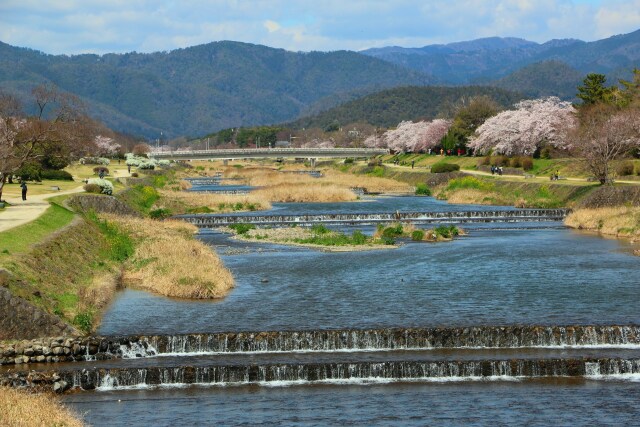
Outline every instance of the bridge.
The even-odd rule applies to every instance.
[[[341,225],[363,225],[394,222],[398,221],[422,224],[492,223],[500,222],[505,223],[562,221],[570,211],[566,209],[518,209],[520,210],[437,212],[406,212],[384,213],[334,214],[286,215],[246,215],[240,216],[218,215],[182,215],[178,217],[192,224],[202,228],[213,228],[242,223],[260,226],[278,225],[282,226],[295,225],[310,225],[318,223]]]
[[[180,151],[162,151],[149,153],[150,157],[158,159],[177,160],[201,160],[218,159],[223,160],[246,159],[273,158],[277,159],[292,158],[299,158],[308,159],[314,163],[316,159],[323,158],[367,158],[379,155],[389,154],[389,150],[376,148],[254,148],[249,149],[226,149],[204,150]]]

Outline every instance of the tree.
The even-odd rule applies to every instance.
[[[583,158],[588,169],[601,184],[611,184],[611,162],[632,151],[640,149],[640,108],[631,108],[621,109],[610,105],[600,104],[580,112],[580,126],[571,133],[573,149],[577,155]]]
[[[48,156],[50,162],[54,162],[57,157],[76,157],[82,155],[92,140],[92,123],[84,113],[83,107],[78,98],[72,95],[61,92],[51,85],[42,85],[33,89],[32,93],[36,108],[35,116],[25,117],[18,101],[8,93],[0,93],[0,200],[6,181],[23,167]]]
[[[602,102],[607,102],[609,96],[612,92],[612,89],[605,86],[606,80],[606,76],[602,74],[589,73],[583,81],[583,85],[578,87],[578,93],[576,96],[583,101],[583,105],[591,105]]]
[[[477,128],[483,124],[487,119],[496,115],[501,109],[499,105],[492,99],[485,95],[473,97],[467,101],[463,100],[461,104],[456,108],[456,112],[453,121],[447,134],[444,139],[446,149],[462,148],[466,146],[469,140],[473,135]]]
[[[404,121],[399,124],[396,129],[388,130],[382,135],[374,135],[369,137],[364,141],[364,145],[368,147],[385,147],[395,152],[423,152],[438,145],[449,128],[451,122],[443,119],[437,119],[432,121],[420,121],[416,123],[409,121]]]
[[[540,99],[523,101],[515,105],[516,110],[506,110],[487,120],[477,129],[476,134],[469,144],[469,148],[473,149],[475,153],[484,154],[492,150],[500,154],[511,155],[532,155],[544,145],[548,143],[558,148],[567,148],[566,130],[576,126],[576,111],[569,102],[562,101],[556,97],[549,97]]]
[[[144,143],[140,143],[138,144],[137,144],[133,147],[132,152],[134,155],[141,156],[145,156],[151,151],[151,147],[148,144]]]

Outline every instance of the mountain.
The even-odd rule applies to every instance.
[[[388,89],[353,100],[318,114],[299,119],[284,126],[296,129],[317,127],[325,128],[337,122],[341,126],[356,122],[367,123],[376,126],[393,127],[403,120],[431,119],[441,116],[449,116],[460,101],[476,96],[486,95],[492,98],[502,106],[507,107],[522,99],[522,95],[499,88],[474,86],[458,87],[404,87]]]
[[[424,85],[432,82],[428,76],[372,57],[349,51],[297,53],[252,44],[223,41],[167,52],[94,55],[49,55],[33,50],[11,46],[0,42],[0,88],[11,91],[26,100],[32,87],[45,82],[52,82],[63,90],[76,94],[87,103],[90,113],[114,129],[156,139],[162,131],[164,137],[204,134],[218,129],[281,122],[294,119],[320,99],[327,106],[332,106],[332,96],[338,102],[351,93],[365,94],[386,88],[408,85]]]
[[[591,72],[606,73],[612,82],[621,77],[630,77],[632,68],[640,63],[640,30],[630,33],[592,42],[586,42],[574,39],[554,40],[541,44],[515,38],[489,38],[443,45],[431,45],[420,48],[385,47],[362,51],[364,54],[391,62],[404,67],[432,75],[436,81],[447,84],[455,84],[484,83],[502,78],[526,66],[551,60],[563,62],[584,75]]]
[[[490,85],[498,87],[507,90],[516,91],[530,98],[537,98],[547,96],[557,96],[563,99],[574,99],[577,92],[577,86],[583,82],[584,74],[563,62],[555,60],[550,60],[528,65],[499,80],[490,83]]]

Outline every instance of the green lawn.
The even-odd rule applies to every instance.
[[[41,241],[51,233],[69,224],[73,219],[75,214],[67,209],[53,202],[46,212],[35,220],[31,222],[0,233],[0,262],[7,259],[7,255],[25,253],[34,244]]]

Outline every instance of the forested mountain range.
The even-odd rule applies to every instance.
[[[342,126],[352,123],[367,123],[374,126],[387,127],[394,127],[403,120],[415,120],[422,119],[431,120],[437,117],[453,117],[456,107],[476,96],[489,96],[505,109],[523,98],[521,94],[515,92],[493,87],[472,86],[456,87],[417,87],[413,86],[388,89],[350,101],[320,113],[299,119],[284,126],[295,129],[310,128],[315,127],[325,129],[331,126]]]
[[[238,42],[216,42],[167,52],[94,55],[52,55],[0,43],[0,88],[14,93],[27,101],[32,87],[47,82],[77,95],[86,102],[90,113],[115,130],[154,139],[201,135],[227,128],[288,122],[303,116],[314,115],[296,123],[326,123],[329,119],[347,123],[353,118],[363,119],[365,110],[370,109],[369,121],[385,125],[397,124],[398,119],[433,115],[426,102],[418,93],[444,96],[441,88],[423,92],[416,91],[404,98],[405,106],[387,102],[385,111],[370,107],[372,100],[387,101],[388,91],[372,98],[366,96],[385,89],[409,86],[481,84],[520,92],[527,96],[556,95],[566,99],[574,98],[576,85],[590,72],[605,73],[612,84],[619,78],[628,78],[634,67],[640,66],[640,30],[632,33],[589,43],[577,40],[555,40],[541,44],[515,38],[491,38],[412,49],[393,47],[368,50],[360,53],[347,51],[302,53]],[[334,106],[346,102],[345,106],[331,110]],[[434,99],[429,102],[434,105],[441,101]]]
[[[294,119],[318,100],[342,96],[354,92],[365,94],[386,88],[409,84],[422,85],[431,83],[429,76],[374,58],[350,51],[297,53],[256,45],[234,42],[217,42],[168,52],[91,55],[49,55],[36,51],[0,43],[0,88],[15,92],[27,101],[31,87],[50,81],[61,89],[79,95],[87,104],[91,113],[115,129],[156,139],[162,131],[165,138],[184,135],[197,135],[224,128],[274,123]]]
[[[553,40],[541,44],[517,38],[500,38],[496,37],[443,45],[431,45],[420,48],[387,47],[364,50],[362,53],[431,75],[439,83],[450,84],[487,83],[504,77],[528,65],[552,60],[562,62],[584,75],[591,72],[606,74],[615,82],[615,78],[630,77],[632,68],[640,65],[640,30],[630,33],[592,42],[586,42],[573,39]]]

